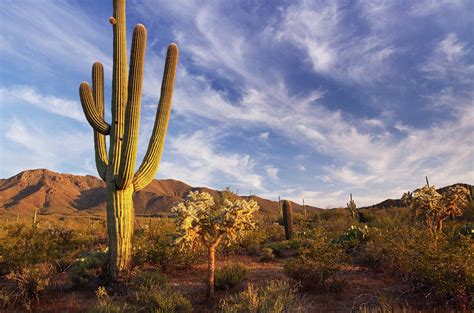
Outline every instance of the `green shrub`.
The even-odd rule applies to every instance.
[[[266,312],[270,313],[291,312],[310,312],[310,306],[304,299],[298,296],[296,291],[290,288],[288,282],[282,281],[272,281],[265,287],[259,288],[255,287],[251,284],[249,284],[247,290],[242,292],[235,296],[231,296],[226,299],[221,300],[219,307],[219,311],[223,313]]]
[[[134,237],[133,254],[133,264],[138,266],[145,264],[158,265],[162,271],[167,272],[174,270],[190,269],[199,259],[197,253],[190,249],[181,249],[174,244],[174,238],[168,235],[174,232],[174,226],[170,223],[168,219],[158,219],[164,222],[164,226],[159,225],[157,221],[151,221],[137,230]]]
[[[172,312],[180,313],[191,312],[192,306],[189,300],[180,293],[172,290],[170,287],[165,286],[158,289],[149,290],[149,289],[143,288],[136,292],[135,296],[136,306],[143,312],[171,313]]]
[[[97,280],[103,277],[106,271],[108,258],[106,252],[99,251],[95,252],[89,253],[83,255],[79,257],[73,265],[70,270],[70,275],[73,286],[78,287],[84,287],[88,286],[92,283],[97,282]]]
[[[304,246],[299,251],[299,256],[285,263],[284,268],[286,274],[300,282],[305,290],[340,292],[343,288],[345,284],[344,273],[341,269],[345,256],[344,250],[338,245],[331,242],[320,233],[315,235],[317,239],[308,240]]]
[[[474,294],[474,247],[473,240],[467,236],[459,236],[455,234],[437,240],[423,229],[412,227],[399,227],[389,230],[377,230],[372,233],[370,239],[361,251],[360,256],[362,261],[376,268],[381,269],[401,279],[411,287],[415,294],[422,295],[427,303],[429,301],[433,304],[448,303],[456,304],[462,307],[467,306],[474,307],[473,299],[469,299],[468,295]]]
[[[4,273],[15,270],[30,265],[41,263],[50,263],[56,266],[58,271],[63,271],[67,269],[81,253],[92,250],[97,242],[96,236],[88,232],[81,233],[71,230],[59,228],[44,229],[27,227],[23,224],[17,224],[7,227],[5,236],[2,240],[0,247],[0,253],[2,264],[1,268]]]
[[[352,225],[348,230],[340,235],[334,242],[340,245],[347,251],[351,251],[360,246],[363,242],[367,241],[367,239],[369,232],[367,225],[363,227],[356,226]]]
[[[275,256],[272,249],[267,247],[266,247],[262,249],[262,253],[260,258],[260,262],[270,262],[274,260],[275,258]]]
[[[228,290],[234,288],[247,279],[248,270],[243,264],[237,263],[230,265],[226,265],[221,268],[216,270],[215,275],[215,288],[219,290]]]
[[[135,278],[135,285],[138,289],[142,289],[144,288],[149,290],[161,288],[163,286],[167,285],[168,281],[168,277],[160,272],[158,271],[151,271],[147,272],[139,272]]]

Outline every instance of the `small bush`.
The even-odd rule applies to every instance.
[[[174,242],[174,238],[167,235],[174,232],[173,224],[169,224],[168,219],[159,219],[165,223],[165,229],[152,221],[138,229],[134,237],[133,254],[133,264],[136,265],[150,264],[159,266],[162,271],[167,272],[174,270],[190,269],[199,259],[197,253],[190,249],[180,249]]]
[[[470,309],[474,307],[474,299],[467,296],[474,293],[474,252],[474,245],[470,236],[460,236],[456,232],[449,238],[445,237],[437,240],[423,229],[412,227],[399,227],[394,229],[373,231],[369,242],[363,248],[360,254],[361,260],[367,264],[398,277],[410,286],[413,295],[423,296],[425,302],[434,304],[447,303],[455,304],[462,308],[468,306]]]
[[[352,225],[348,230],[339,236],[334,242],[340,245],[347,251],[351,251],[359,247],[363,242],[367,241],[369,230],[367,226],[361,227],[356,226]]]
[[[314,233],[315,239],[308,240],[306,244],[302,246],[299,251],[299,256],[287,262],[284,267],[285,273],[289,276],[299,281],[306,290],[317,291],[322,291],[341,292],[345,284],[344,273],[340,268],[345,258],[344,250],[338,245],[332,243],[320,233]]]
[[[99,303],[93,309],[88,311],[90,313],[120,313],[125,311],[126,305],[119,305],[118,303],[114,302],[113,298],[109,296],[106,289],[102,286],[97,289],[96,294]]]
[[[32,300],[35,299],[38,303],[40,294],[50,285],[51,277],[53,274],[53,267],[47,263],[41,263],[34,265],[28,266],[12,272],[6,275],[7,282],[9,283],[2,293],[2,297],[4,307],[13,306],[17,304],[21,304],[31,311]]]
[[[221,300],[219,307],[220,312],[225,313],[254,312],[269,312],[273,313],[288,312],[301,312],[310,311],[310,307],[303,298],[299,297],[296,291],[290,288],[288,282],[282,281],[272,281],[265,287],[259,288],[255,287],[251,284],[249,284],[247,290],[242,292],[235,296],[231,296],[226,299]]]
[[[147,289],[149,290],[161,288],[163,286],[167,285],[168,281],[168,277],[160,272],[158,271],[153,271],[149,272],[139,272],[135,278],[135,286],[139,289]]]
[[[78,258],[71,268],[70,273],[71,281],[75,287],[84,287],[88,286],[99,278],[103,277],[106,271],[107,263],[107,253],[100,251],[85,254]]]
[[[227,265],[215,271],[215,288],[219,290],[227,290],[231,289],[235,287],[247,279],[247,275],[248,271],[243,264],[235,263],[237,264]]]
[[[152,290],[144,288],[140,289],[136,294],[136,306],[140,308],[140,311],[147,312],[168,313],[173,312],[180,313],[191,312],[192,306],[189,300],[180,293],[172,290],[170,287],[161,287],[160,289],[156,289]]]
[[[262,249],[262,253],[260,258],[260,262],[270,262],[274,260],[275,258],[273,251],[271,248],[266,247]]]

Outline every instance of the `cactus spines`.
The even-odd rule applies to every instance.
[[[129,269],[131,259],[134,218],[134,212],[132,198],[133,192],[141,190],[150,183],[156,174],[160,162],[170,115],[176,69],[178,60],[178,48],[174,43],[168,47],[160,99],[153,131],[146,154],[137,172],[135,168],[138,144],[138,134],[147,32],[145,26],[141,24],[136,25],[133,32],[129,71],[127,67],[126,21],[126,0],[113,0],[113,16],[108,19],[113,27],[113,67],[111,113],[112,121],[109,125],[104,119],[104,89],[103,66],[97,61],[92,68],[92,89],[86,81],[80,84],[80,98],[85,115],[94,131],[94,141],[96,165],[100,177],[107,183],[107,225],[109,241],[109,254],[110,274],[113,279],[117,279],[120,273]],[[106,135],[110,136],[110,146],[107,154]]]
[[[352,197],[352,193],[350,193],[350,200],[348,204],[347,202],[347,208],[351,214],[352,217],[355,221],[356,217],[356,208],[357,210],[356,204]]]
[[[293,212],[291,203],[287,200],[284,200],[282,206],[282,212],[283,220],[285,231],[285,236],[286,240],[290,240],[292,238],[293,230]]]

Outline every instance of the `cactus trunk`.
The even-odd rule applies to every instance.
[[[107,226],[109,242],[109,273],[114,280],[118,279],[121,273],[127,271],[132,258],[132,240],[134,224],[134,214],[132,197],[133,193],[133,185],[123,190],[117,189],[114,183],[107,183]]]
[[[131,261],[134,222],[133,193],[146,187],[154,178],[158,169],[165,140],[170,114],[178,56],[178,47],[174,44],[169,45],[166,60],[161,90],[161,94],[153,130],[145,156],[137,172],[134,172],[138,147],[138,134],[147,32],[144,25],[138,23],[134,29],[131,48],[130,69],[127,69],[126,18],[126,0],[113,0],[113,15],[109,20],[113,27],[113,68],[111,114],[112,120],[111,125],[104,121],[104,97],[103,66],[97,61],[92,67],[92,89],[86,81],[80,84],[80,93],[81,103],[87,119],[94,131],[94,143],[97,169],[100,177],[107,183],[107,225],[108,230],[110,275],[115,280],[120,277],[120,273],[129,269]],[[107,154],[106,135],[110,136],[110,146]]]
[[[283,221],[285,230],[285,234],[286,240],[291,240],[293,232],[293,214],[292,207],[291,203],[287,200],[283,201],[282,211]]]

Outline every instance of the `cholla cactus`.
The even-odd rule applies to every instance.
[[[99,176],[106,182],[107,202],[107,225],[109,244],[109,260],[111,279],[117,279],[120,273],[129,269],[131,261],[134,214],[132,197],[134,193],[146,187],[154,178],[158,169],[165,140],[170,114],[178,55],[178,47],[172,43],[168,48],[161,90],[161,94],[153,130],[145,156],[137,172],[135,170],[138,142],[138,134],[147,32],[145,25],[137,24],[134,29],[131,47],[130,71],[127,67],[126,18],[126,0],[113,0],[113,15],[109,20],[113,27],[113,70],[111,116],[112,120],[110,124],[104,120],[104,77],[102,64],[96,61],[92,68],[92,89],[86,81],[80,84],[80,98],[86,118],[94,130],[94,139],[96,166]],[[106,136],[110,136],[108,152],[106,146]]]
[[[350,200],[348,204],[347,202],[347,207],[346,207],[349,211],[350,212],[353,219],[356,220],[356,208],[357,210],[356,204],[352,197],[352,192],[350,195]]]
[[[172,208],[178,230],[176,242],[183,247],[188,246],[192,247],[202,244],[206,246],[208,253],[208,297],[212,298],[214,294],[215,249],[222,240],[228,244],[238,240],[248,231],[255,228],[255,220],[253,215],[259,208],[258,204],[253,200],[248,201],[242,200],[237,200],[231,201],[225,192],[220,200],[217,204],[211,195],[205,192],[194,191],[189,193],[185,200]]]
[[[453,217],[462,215],[462,209],[468,204],[469,192],[467,188],[463,186],[457,186],[451,187],[443,194],[438,193],[434,186],[430,186],[426,185],[414,193],[408,192],[403,195],[402,200],[412,211],[416,217],[422,219],[429,230],[437,239],[442,231],[444,220],[451,216]]]

